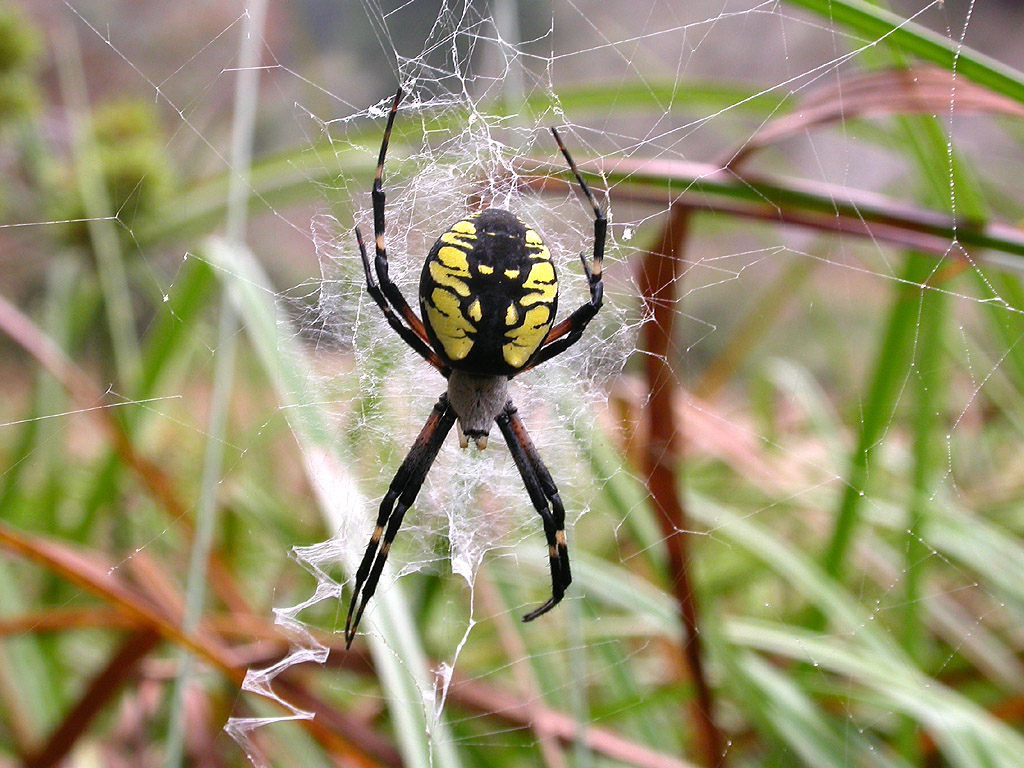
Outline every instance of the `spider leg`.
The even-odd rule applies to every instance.
[[[434,407],[426,423],[400,467],[380,505],[376,526],[356,574],[354,588],[347,615],[345,629],[346,648],[350,647],[365,609],[376,589],[392,543],[402,523],[405,514],[414,501],[431,466],[456,417],[446,395],[442,395]]]
[[[383,312],[389,324],[409,346],[446,377],[450,374],[447,367],[426,343],[420,337],[401,321],[374,280],[369,258],[367,254],[361,231],[357,225],[355,232],[363,263],[368,292]]]
[[[403,96],[403,89],[399,87],[393,100],[382,142],[371,194],[373,206],[375,243],[375,259],[374,264],[382,292],[407,325],[427,345],[429,341],[423,323],[411,308],[398,287],[389,277],[389,269],[385,238],[385,194],[382,182],[385,159],[392,129],[399,105]]]
[[[552,132],[557,143],[595,214],[593,254],[592,264],[588,264],[585,255],[581,253],[580,257],[587,280],[590,293],[590,301],[582,305],[567,318],[551,328],[538,355],[524,370],[532,368],[562,353],[578,341],[587,326],[603,304],[603,284],[602,279],[604,251],[606,240],[607,220],[559,135],[556,129],[552,126]]]
[[[514,405],[509,401],[496,421],[506,441],[535,508],[542,519],[548,546],[552,585],[552,597],[540,606],[523,617],[524,622],[531,621],[547,612],[560,602],[572,580],[564,525],[565,513],[557,488],[550,474],[540,457]]]

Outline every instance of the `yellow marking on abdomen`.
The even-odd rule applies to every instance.
[[[514,303],[512,303],[507,307],[505,319],[505,324],[508,326],[513,326],[517,324],[518,320],[518,313]]]
[[[488,275],[494,273],[494,268],[488,265],[483,264],[479,264],[478,267],[480,274]]]
[[[476,226],[471,222],[467,220],[462,220],[452,225],[449,231],[467,236],[474,237],[476,236]]]
[[[469,265],[466,253],[455,247],[441,247],[438,252],[438,258],[445,267],[454,271],[460,276],[469,276]]]
[[[523,283],[523,287],[531,292],[521,298],[520,303],[524,306],[540,303],[548,304],[552,302],[557,295],[558,287],[553,265],[548,261],[542,261],[533,265],[526,279]]]
[[[517,269],[508,269],[503,271],[505,276],[510,279],[514,279],[518,277],[521,272]]]
[[[445,288],[435,287],[432,292],[428,301],[424,302],[428,323],[439,339],[446,354],[452,360],[461,360],[468,355],[474,343],[470,335],[476,333],[476,329],[463,314],[457,296]]]
[[[473,235],[458,234],[450,231],[442,234],[439,239],[443,242],[461,249],[470,250],[473,248],[473,243],[469,240],[475,240],[477,236]]]
[[[467,313],[472,320],[479,322],[482,317],[482,308],[479,299],[475,299],[468,308]]]
[[[450,288],[461,296],[467,297],[471,294],[468,284],[462,278],[469,278],[470,274],[468,260],[465,253],[457,248],[446,246],[439,249],[436,260],[431,260],[428,267],[430,276],[436,284]]]
[[[504,335],[511,340],[502,346],[502,353],[506,363],[515,368],[521,368],[531,357],[543,341],[546,336],[551,324],[551,312],[549,307],[542,305],[528,310],[525,314],[521,325],[511,329]]]
[[[527,250],[527,254],[530,259],[541,260],[550,260],[550,253],[547,247],[543,245],[528,245],[526,246]]]
[[[550,260],[550,254],[541,237],[533,229],[528,229],[525,235],[525,240],[529,258],[534,259]]]

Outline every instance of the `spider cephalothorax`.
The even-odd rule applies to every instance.
[[[534,506],[541,517],[548,545],[552,580],[552,598],[523,618],[527,622],[547,612],[562,599],[571,577],[564,525],[565,513],[556,486],[508,396],[508,380],[560,354],[576,342],[603,302],[602,269],[606,219],[554,128],[554,138],[595,213],[592,262],[580,254],[591,298],[559,324],[554,324],[558,295],[558,278],[543,238],[513,213],[494,207],[468,214],[443,232],[425,259],[419,293],[422,319],[416,315],[389,276],[384,232],[385,202],[382,180],[388,142],[403,90],[399,88],[389,113],[372,190],[376,253],[372,268],[359,228],[355,229],[370,294],[400,337],[448,380],[448,384],[381,502],[376,527],[357,571],[346,623],[346,644],[351,645],[364,609],[376,589],[390,546],[444,440],[456,421],[463,448],[473,438],[478,448],[485,448],[491,424],[496,423],[507,443]]]

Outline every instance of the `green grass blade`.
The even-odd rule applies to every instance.
[[[587,424],[584,419],[571,423],[571,433],[578,448],[588,460],[591,472],[600,484],[602,502],[607,505],[613,519],[620,520],[628,531],[636,547],[652,568],[664,573],[667,561],[664,550],[659,544],[662,539],[661,530],[649,503],[649,495],[644,485],[623,463],[621,457],[605,435],[593,423]]]
[[[230,403],[234,386],[238,323],[233,305],[223,290],[219,311],[217,349],[195,521],[195,534],[192,541],[186,580],[182,624],[183,631],[190,633],[197,629],[203,616],[207,582],[207,570],[219,515],[217,493],[221,483]],[[251,166],[256,113],[259,96],[259,64],[262,53],[267,4],[266,0],[253,0],[248,7],[241,33],[238,71],[235,86],[230,167],[232,171],[229,184],[226,224],[227,237],[233,242],[244,243],[248,211],[248,178]],[[194,669],[194,659],[186,649],[178,649],[179,669],[171,692],[165,768],[178,768],[182,763],[185,749],[186,695]]]
[[[163,377],[172,374],[170,367],[177,355],[182,354],[188,346],[200,321],[200,316],[208,307],[213,290],[217,284],[216,275],[209,264],[199,259],[187,258],[167,291],[166,299],[161,306],[144,338],[142,367],[135,394],[140,400],[154,396]],[[128,423],[132,424],[135,420],[129,416]]]
[[[1014,766],[1024,738],[973,703],[920,672],[881,626],[877,627],[863,607],[837,584],[830,581],[808,557],[779,539],[770,529],[699,498],[692,498],[691,515],[711,529],[715,538],[741,547],[816,605],[840,633],[823,635],[788,625],[748,620],[732,620],[726,623],[725,633],[730,642],[766,653],[780,655],[841,675],[836,694],[868,703],[883,710],[904,713],[929,731],[953,766],[965,768],[989,764],[1003,768]],[[606,601],[627,613],[630,630],[642,634],[657,632],[671,638],[678,631],[669,596],[632,576],[581,555],[577,572],[579,581],[588,598]],[[779,731],[780,737],[797,739],[791,746],[801,751],[824,748],[821,740],[808,744],[808,733]],[[892,764],[900,764],[897,756],[890,757]]]
[[[831,538],[823,558],[826,573],[833,578],[842,574],[857,523],[865,494],[871,458],[885,430],[892,420],[893,411],[906,378],[905,362],[911,339],[916,331],[922,292],[921,284],[934,271],[935,261],[918,254],[910,254],[897,283],[884,330],[880,340],[860,415],[861,419],[856,446],[849,460],[849,468],[836,514]]]
[[[1016,535],[960,507],[947,498],[941,498],[941,508],[946,512],[934,511],[928,518],[923,533],[926,542],[940,552],[967,566],[981,577],[989,588],[995,590],[1014,607],[1019,616],[1024,614],[1024,547]]]
[[[30,494],[24,494],[23,478],[37,450],[46,445],[54,434],[55,426],[39,419],[66,410],[68,400],[62,387],[47,372],[40,370],[36,377],[31,408],[10,451],[4,457],[6,469],[0,472],[0,508],[9,522],[30,524],[51,531],[55,530],[53,517],[54,505],[24,504],[25,495],[37,499],[40,495],[35,487]],[[98,307],[97,298],[91,284],[83,276],[76,259],[62,258],[50,267],[47,282],[43,330],[62,349],[69,350],[77,347],[90,325],[90,321]],[[66,478],[66,469],[62,446],[58,440],[44,460],[52,468],[47,476]]]
[[[730,671],[738,678],[730,681],[731,690],[741,689],[747,712],[756,713],[766,729],[800,757],[805,765],[817,768],[849,768],[853,759],[857,764],[879,768],[909,768],[909,764],[885,750],[877,743],[844,722],[832,722],[824,715],[823,710],[796,681],[754,653],[739,650]]]
[[[1024,104],[1024,74],[999,62],[891,12],[863,0],[785,0],[790,5],[799,6],[851,30],[864,40],[865,46],[873,48],[882,41],[944,68],[957,71],[961,75]]]
[[[1016,768],[1024,751],[1024,736],[963,696],[908,666],[898,667],[877,663],[877,656],[869,650],[835,642],[834,638],[800,630],[791,626],[751,620],[734,620],[727,624],[726,632],[731,641],[745,647],[802,662],[813,659],[817,668],[840,676],[842,696],[907,715],[926,728],[949,763],[956,768],[976,768],[981,765],[996,768]]]
[[[112,347],[122,387],[127,390],[133,384],[139,368],[139,355],[131,293],[127,279],[123,256],[110,203],[100,177],[98,150],[87,118],[88,102],[82,57],[74,28],[66,23],[55,47],[58,78],[69,117],[75,163],[75,176],[88,220],[87,224],[104,298]]]
[[[54,478],[68,476],[62,434],[65,422],[42,421],[42,417],[68,411],[68,399],[62,387],[46,371],[40,370],[35,381],[31,410],[16,439],[12,452],[6,455],[0,490],[0,510],[5,521],[52,532],[59,529],[56,502],[64,489]],[[50,639],[32,634],[23,634],[0,642],[0,690],[12,706],[0,715],[9,733],[36,740],[56,721],[66,693],[59,682],[66,673]],[[76,312],[89,297],[88,287],[83,287],[80,270],[75,260],[63,259],[53,265],[48,276],[42,330],[62,349],[67,349],[80,339],[83,329]],[[21,615],[33,609],[38,600],[37,587],[26,592],[27,582],[9,563],[0,562],[0,617]],[[45,482],[40,482],[30,470],[30,462],[45,466]],[[51,589],[58,579],[50,576],[46,589]]]
[[[927,288],[922,290],[913,351],[910,393],[914,399],[912,419],[913,454],[904,543],[904,605],[901,631],[904,648],[913,661],[924,666],[932,644],[925,628],[922,599],[929,560],[922,533],[940,479],[943,441],[947,430],[942,418],[946,376],[943,338],[946,332],[949,300],[946,292]],[[900,120],[905,142],[913,147],[918,158],[918,169],[931,188],[926,197],[949,206],[949,171],[940,176],[937,171],[952,162],[943,132],[935,119],[904,116]],[[919,762],[919,743],[914,722],[908,721],[901,738],[904,754],[912,761]],[[965,191],[965,207],[970,208],[970,193]],[[909,258],[927,258],[918,253]]]
[[[1018,590],[1016,595],[1002,590],[1024,580],[1024,550],[1016,546],[1012,534],[960,507],[937,490],[929,505],[933,510],[921,523],[917,545],[925,557],[935,554],[975,574],[1002,577],[1001,581],[989,579],[986,586],[1000,591],[1000,596],[1024,610],[1024,591]],[[922,591],[922,599],[915,608],[922,633],[930,632],[967,657],[994,682],[1008,692],[1024,682],[1024,665],[1017,661],[1011,648],[971,614],[940,585],[931,590]],[[873,554],[861,569],[881,587],[888,588],[905,578],[911,561],[907,554],[906,532],[910,526],[908,512],[884,497],[877,497],[865,509],[869,528],[863,550]],[[787,402],[798,404],[800,413],[805,414],[815,438],[828,447],[826,464],[838,460],[844,452],[835,436],[843,430],[837,414],[830,413],[829,395],[818,389],[808,373],[785,361],[775,361],[768,369],[768,376]],[[824,494],[813,494],[805,500],[810,509],[818,508],[824,500]],[[877,468],[883,473],[894,474],[903,469],[886,464]],[[963,548],[962,553],[948,548],[942,542],[952,542]],[[957,527],[946,532],[947,518]],[[965,540],[961,534],[968,529],[974,535]],[[891,536],[901,543],[890,547]]]
[[[154,396],[163,381],[175,373],[173,364],[195,341],[194,330],[216,284],[216,276],[210,265],[202,260],[192,258],[187,260],[178,274],[168,295],[147,335],[142,349],[141,368],[137,386],[133,391],[136,398],[141,400]],[[90,482],[82,491],[83,502],[77,516],[79,521],[71,537],[76,540],[83,540],[95,524],[97,513],[116,496],[123,466],[118,455],[112,449],[98,460],[90,475]],[[143,409],[132,410],[119,414],[129,435],[136,434],[152,413]]]

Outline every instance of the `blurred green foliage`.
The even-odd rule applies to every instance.
[[[6,3],[0,6],[0,127],[25,119],[37,111],[41,98],[35,78],[41,51],[41,43],[38,31],[28,18],[16,7]]]
[[[584,165],[614,211],[608,300],[638,304],[629,275],[637,255],[656,244],[668,204],[696,197],[683,252],[687,267],[671,299],[678,323],[671,361],[687,391],[670,417],[683,419],[688,451],[670,460],[690,513],[685,525],[709,673],[731,768],[1019,767],[1022,748],[1020,705],[1024,688],[1024,486],[1020,474],[1024,411],[1024,297],[1019,231],[985,224],[1009,220],[1021,196],[984,169],[991,145],[961,147],[931,115],[905,116],[891,103],[880,113],[805,129],[842,144],[848,171],[872,154],[897,170],[876,191],[819,184],[788,136],[757,157],[757,173],[680,162],[670,132],[605,158],[605,176]],[[91,765],[91,748],[139,768],[160,765],[167,734],[166,680],[178,672],[180,639],[170,633],[141,664],[114,675],[119,698],[74,710],[92,680],[139,627],[118,597],[138,595],[136,608],[165,611],[173,626],[192,537],[202,455],[223,450],[225,470],[214,492],[219,520],[205,631],[246,665],[270,664],[296,640],[272,627],[273,610],[308,599],[318,581],[289,558],[290,547],[334,540],[342,501],[356,495],[370,512],[356,525],[360,545],[414,430],[400,360],[386,342],[364,342],[358,353],[292,313],[318,311],[319,273],[289,290],[266,273],[294,261],[292,242],[254,235],[252,249],[207,237],[221,226],[235,168],[201,176],[150,99],[100,97],[90,108],[83,137],[121,242],[127,280],[113,288],[97,278],[96,245],[86,219],[63,103],[39,85],[43,46],[26,15],[0,5],[0,117],[6,193],[13,223],[59,223],[0,232],[19,260],[39,259],[39,273],[22,295],[29,322],[75,364],[91,389],[75,396],[38,363],[44,345],[25,343],[3,363],[11,388],[0,401],[0,535],[16,527],[54,548],[69,546],[81,571],[28,563],[6,538],[0,570],[0,761],[29,763],[70,711],[89,727],[69,765]],[[542,622],[523,626],[516,617],[549,588],[539,525],[510,545],[497,529],[472,591],[451,573],[443,524],[415,544],[427,566],[377,594],[379,631],[361,635],[352,656],[342,654],[333,597],[301,613],[332,651],[329,663],[281,679],[317,702],[320,723],[354,723],[356,753],[379,737],[414,768],[441,731],[445,749],[465,766],[621,765],[609,742],[680,765],[698,753],[680,619],[657,510],[642,476],[645,350],[639,349],[606,398],[566,389],[580,419],[561,425],[559,403],[538,408],[537,431],[561,438],[572,458],[555,469],[568,509],[587,510],[570,531],[575,580],[570,598]],[[379,119],[332,125],[342,138],[313,135],[271,156],[256,152],[249,188],[253,230],[272,215],[286,230],[323,208],[324,187],[367,193],[382,129]],[[638,126],[715,114],[727,141],[746,142],[756,127],[801,111],[800,99],[757,85],[676,76],[615,84],[615,119]],[[247,757],[219,733],[227,716],[279,712],[239,691],[235,673],[208,658],[190,696],[188,751],[194,762],[243,767]],[[206,432],[219,309],[226,300],[240,319],[238,370],[223,442]],[[898,36],[934,64],[955,57],[979,85],[1013,96],[1024,84],[962,46],[901,22]],[[558,106],[577,128],[607,120],[609,85],[591,83],[533,92],[523,111],[540,126]],[[342,760],[313,731],[285,724],[265,731],[274,764],[327,768]],[[849,0],[805,0],[800,6],[835,11],[847,26],[828,45],[896,39],[877,5]],[[140,350],[136,376],[122,376],[111,358],[111,330],[96,319],[115,301],[146,309],[127,325]],[[437,678],[471,615],[475,623],[460,650],[450,695],[433,723]],[[416,119],[396,131],[395,157],[422,140]],[[449,112],[423,119],[435,139],[461,129]],[[228,136],[224,110],[212,110],[202,138]],[[857,61],[867,73],[914,60],[874,58],[869,49]],[[665,168],[618,169],[650,150]],[[495,502],[483,490],[476,499],[487,535]],[[1020,127],[982,114],[988,138]],[[474,469],[504,458],[497,441],[486,457],[462,456]],[[995,158],[1012,179],[1024,172],[1024,160]],[[580,144],[580,161],[604,139],[596,128]],[[331,578],[346,578],[337,556],[322,565]],[[347,224],[352,193],[330,209]],[[291,220],[279,212],[290,203],[307,206]],[[366,391],[356,367],[383,385]],[[352,306],[376,311],[359,288]]]
[[[95,160],[109,209],[116,215],[122,237],[129,240],[131,228],[158,214],[176,190],[177,181],[166,148],[166,142],[155,105],[138,99],[123,99],[100,105],[90,114],[88,140],[92,150],[88,155]],[[52,167],[50,180],[54,194],[51,216],[64,220],[86,219],[86,211],[75,177],[76,171],[72,159],[68,158]],[[66,228],[62,234],[71,243],[87,247],[89,234],[84,221]]]

